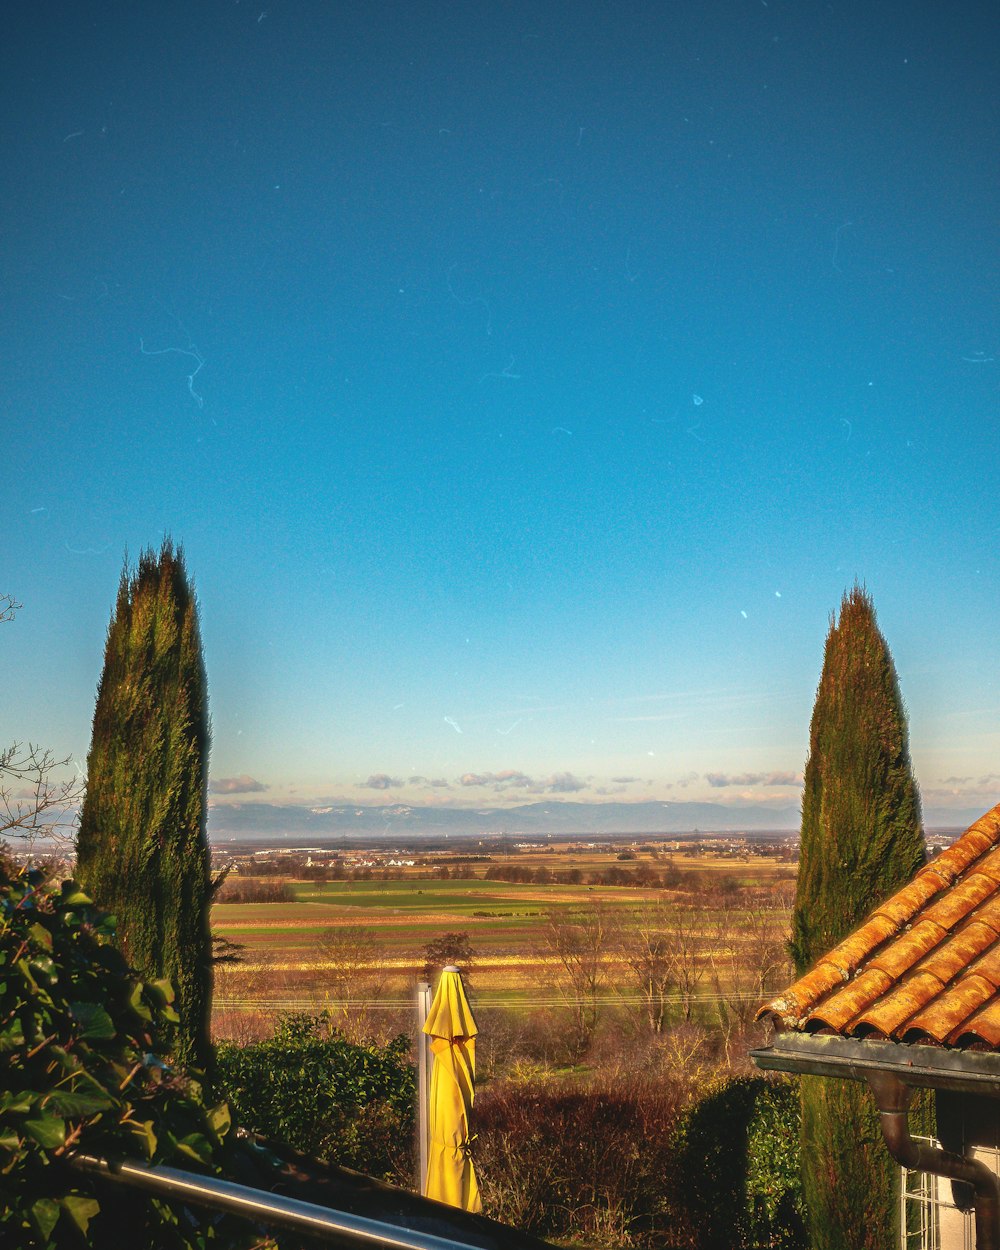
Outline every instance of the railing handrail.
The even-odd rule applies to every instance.
[[[229,1212],[267,1226],[318,1235],[334,1235],[346,1244],[367,1247],[385,1247],[394,1250],[477,1250],[471,1243],[410,1229],[272,1193],[222,1179],[164,1166],[153,1166],[130,1161],[112,1162],[104,1158],[83,1154],[75,1154],[67,1160],[76,1168],[114,1182],[145,1190],[160,1197],[179,1199],[198,1205]]]

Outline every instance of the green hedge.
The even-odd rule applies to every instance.
[[[351,1044],[330,1027],[328,1015],[293,1014],[283,1018],[271,1040],[243,1046],[221,1043],[217,1053],[217,1075],[241,1125],[264,1136],[281,1140],[303,1152],[384,1179],[406,1184],[412,1183],[415,1104],[415,1070],[406,1060],[410,1040],[402,1034],[384,1047]]]
[[[744,1077],[722,1081],[683,1116],[676,1134],[676,1206],[685,1212],[692,1228],[697,1229],[700,1250],[801,1250],[806,1244],[799,1161],[799,1094],[795,1083],[758,1077]]]

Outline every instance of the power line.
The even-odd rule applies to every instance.
[[[762,995],[755,993],[714,994],[690,996],[678,995],[642,996],[627,997],[617,994],[606,994],[586,997],[578,1000],[567,996],[533,996],[526,1000],[472,997],[472,1008],[504,1008],[514,1011],[523,1011],[546,1006],[574,1007],[580,1004],[604,1006],[615,1005],[646,1005],[683,1006],[689,1002],[694,1005],[713,1005],[721,1003],[748,1003],[762,1001]],[[414,999],[356,999],[347,1001],[289,998],[217,999],[214,1004],[216,1012],[243,1010],[330,1010],[345,1014],[352,1010],[414,1010]]]

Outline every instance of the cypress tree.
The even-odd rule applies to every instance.
[[[871,909],[911,879],[925,861],[918,789],[911,770],[906,719],[891,654],[876,624],[873,602],[865,589],[856,585],[843,599],[838,622],[832,620],[810,730],[810,749],[805,771],[799,867],[790,949],[799,975],[864,920]],[[813,1250],[879,1250],[898,1243],[898,1171],[883,1143],[876,1109],[867,1088],[851,1080],[801,1078],[803,1186]]]
[[[172,1043],[176,1063],[209,1071],[212,1061],[209,1031],[212,978],[209,908],[212,889],[206,829],[209,730],[206,683],[195,595],[186,575],[183,554],[167,539],[158,553],[144,551],[134,572],[124,568],[107,637],[104,668],[97,695],[85,793],[77,841],[77,869],[80,882],[100,906],[116,914],[119,941],[128,960],[147,977],[168,977],[174,989],[179,1020]]]

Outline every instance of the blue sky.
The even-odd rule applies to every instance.
[[[183,545],[200,596],[214,730],[216,794],[273,801],[512,803],[535,797],[705,799],[785,805],[796,800],[828,618],[856,577],[867,583],[898,666],[926,808],[984,809],[1000,798],[997,456],[997,27],[986,4],[794,4],[783,0],[662,4],[100,3],[70,8],[43,2],[12,7],[0,59],[0,146],[4,175],[0,379],[6,491],[0,586],[25,606],[3,633],[2,737],[29,738],[85,760],[105,630],[123,559],[169,534]]]

